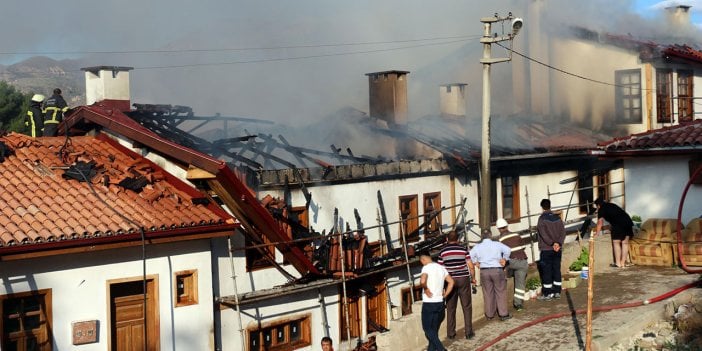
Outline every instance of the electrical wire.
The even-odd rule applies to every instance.
[[[222,48],[186,49],[171,49],[117,50],[91,50],[83,51],[79,50],[71,51],[34,51],[0,52],[0,55],[65,55],[88,54],[147,54],[170,53],[191,53],[214,52],[247,51],[260,51],[286,49],[299,49],[352,46],[392,44],[427,41],[454,39],[477,39],[481,37],[480,35],[473,35],[469,36],[465,35],[463,36],[448,36],[398,40],[337,43],[309,44],[260,47],[244,47]]]
[[[608,86],[624,88],[629,88],[630,86],[613,83],[587,77],[579,74],[573,73],[557,67],[551,65],[541,61],[533,58],[511,48],[505,46],[500,43],[494,43],[497,45],[505,49],[510,51],[510,52],[527,60],[538,64],[553,70],[561,73],[567,75],[587,81]],[[638,88],[643,91],[657,92],[659,90],[656,88],[642,88]],[[692,103],[698,105],[702,105],[702,103],[696,102],[693,99]]]
[[[110,204],[97,192],[90,181],[85,174],[81,171],[79,167],[73,167],[80,175],[87,184],[92,194],[108,208],[120,217],[135,227],[139,228],[141,243],[142,278],[143,300],[142,316],[144,323],[144,328],[147,329],[147,287],[146,264],[145,232],[143,227],[125,215]],[[67,148],[71,143],[69,135],[69,130],[68,123],[65,123],[65,139],[64,143],[57,153],[59,157],[65,166],[69,166],[67,160],[68,152]],[[144,351],[148,349],[148,334],[144,331],[143,347]]]

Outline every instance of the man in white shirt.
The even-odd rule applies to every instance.
[[[427,351],[442,351],[446,350],[443,346],[439,338],[438,333],[439,327],[445,315],[444,308],[444,298],[453,290],[454,281],[445,268],[441,265],[434,262],[429,252],[422,252],[420,255],[420,261],[423,266],[421,273],[420,286],[423,290],[422,297],[422,311],[421,316],[422,322],[422,326],[429,344]],[[444,282],[448,283],[444,290]]]

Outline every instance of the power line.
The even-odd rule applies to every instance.
[[[170,53],[193,53],[216,52],[245,51],[260,51],[284,49],[317,48],[333,47],[356,46],[370,45],[391,44],[454,39],[476,39],[481,36],[471,35],[473,36],[449,36],[385,41],[350,42],[346,43],[303,44],[299,45],[276,46],[262,47],[244,47],[222,48],[184,49],[167,49],[135,50],[92,50],[82,51],[78,50],[74,51],[36,51],[0,52],[0,55],[66,55],[89,54],[147,54]]]
[[[608,86],[626,88],[630,88],[630,86],[623,85],[599,80],[591,78],[578,74],[570,72],[543,62],[528,56],[510,48],[504,46],[499,43],[495,43],[499,46],[510,51],[520,57],[561,73],[577,78],[585,80],[591,82]],[[645,88],[639,87],[640,90],[645,91],[657,92],[659,90],[655,88]],[[693,99],[692,103],[698,105],[702,105],[702,103],[696,102]]]

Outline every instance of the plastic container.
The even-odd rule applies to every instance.
[[[581,271],[580,276],[583,279],[588,279],[589,275],[589,267],[585,266],[586,267],[583,267]]]

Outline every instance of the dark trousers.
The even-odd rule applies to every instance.
[[[496,269],[481,269],[480,273],[482,289],[484,300],[484,307],[486,318],[494,318],[496,313],[500,316],[507,316],[509,313],[507,305],[507,301],[506,288],[507,286],[505,273],[503,269],[500,268]]]
[[[56,136],[57,134],[57,130],[58,124],[56,123],[45,123],[44,125],[43,136]]]
[[[440,325],[444,318],[444,303],[442,302],[431,303],[423,302],[421,315],[422,327],[429,344],[427,351],[441,351],[445,350],[439,338],[438,333]]]
[[[560,270],[562,253],[551,250],[546,251],[541,251],[540,256],[540,261],[539,261],[542,286],[542,295],[547,295],[557,293],[561,294],[561,288],[562,284],[561,277],[561,268]]]
[[[472,300],[470,284],[470,277],[460,277],[458,278],[454,278],[454,286],[452,291],[447,298],[446,302],[447,316],[447,337],[454,337],[456,334],[456,311],[459,297],[460,297],[461,305],[464,318],[465,332],[466,336],[472,332]]]

